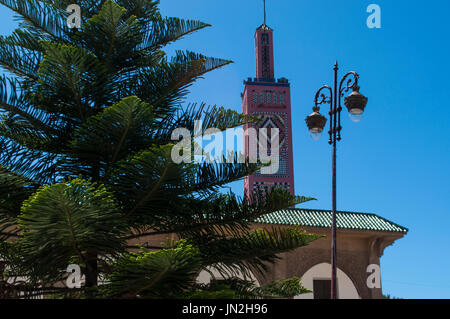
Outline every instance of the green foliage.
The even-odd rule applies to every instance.
[[[122,159],[135,152],[152,145],[153,137],[146,134],[155,127],[153,108],[148,104],[143,102],[135,96],[125,98],[118,103],[110,107],[106,108],[100,113],[89,118],[86,123],[81,126],[76,130],[74,138],[71,144],[71,149],[80,161],[84,160],[88,163],[92,162],[96,160],[102,163],[105,169],[116,163],[118,159]]]
[[[195,299],[237,299],[237,293],[232,287],[229,281],[223,280],[211,280],[210,284],[202,285],[198,284],[195,289],[192,289],[191,291],[183,293],[180,297],[180,299],[190,299],[188,300]]]
[[[194,284],[198,274],[198,270],[201,266],[201,260],[198,248],[186,243],[185,241],[180,241],[176,247],[172,248],[163,249],[156,252],[143,251],[138,253],[130,253],[126,254],[117,260],[111,265],[114,270],[111,274],[107,276],[108,283],[101,287],[105,292],[108,297],[143,298],[172,298],[189,288]]]
[[[224,285],[221,290],[214,291],[198,290],[187,294],[182,296],[181,298],[184,299],[190,299],[188,300],[197,299],[237,299],[235,291],[233,290],[229,287]]]
[[[210,284],[202,285],[197,285],[197,289],[188,293],[184,293],[180,298],[189,299],[267,299],[292,298],[298,295],[311,292],[302,286],[300,278],[295,277],[285,280],[277,280],[268,284],[261,286],[256,285],[253,281],[236,278],[218,280],[218,279],[211,280]]]
[[[186,128],[193,136],[214,127],[223,130],[259,120],[219,106],[208,106],[203,103],[184,105],[190,86],[207,73],[229,65],[231,61],[179,50],[170,58],[163,50],[166,45],[209,26],[205,22],[160,16],[157,0],[81,0],[82,24],[80,30],[69,30],[66,23],[69,0],[0,0],[1,4],[13,10],[19,22],[19,28],[10,35],[0,37],[0,66],[11,75],[0,77],[0,258],[8,264],[8,277],[24,279],[12,286],[0,279],[0,294],[16,297],[18,291],[30,296],[41,293],[54,297],[175,298],[191,292],[198,297],[244,297],[242,286],[253,293],[246,296],[258,298],[262,296],[285,297],[302,292],[297,279],[255,289],[249,281],[229,281],[225,286],[199,290],[194,280],[203,269],[216,268],[228,281],[240,274],[248,275],[252,271],[265,272],[268,263],[277,261],[277,254],[306,245],[318,237],[293,229],[250,230],[252,220],[269,213],[311,200],[280,190],[241,198],[232,193],[222,193],[224,186],[256,172],[262,167],[262,163],[240,163],[235,153],[227,163],[173,163],[171,155],[174,145],[170,135],[177,128]],[[155,252],[126,253],[144,239],[173,234],[185,240]],[[66,267],[73,262],[80,265],[86,280],[81,289],[68,290],[60,285],[67,278]],[[195,131],[196,120],[204,121],[200,132]]]
[[[258,288],[253,291],[256,297],[265,298],[269,297],[278,298],[291,298],[304,293],[310,293],[311,291],[305,288],[301,284],[301,278],[295,277],[285,280],[278,280]]]
[[[125,229],[123,221],[112,196],[103,185],[98,185],[79,179],[74,179],[67,182],[41,188],[23,204],[21,213],[18,218],[20,228],[26,230],[21,236],[19,243],[24,264],[32,265],[32,276],[53,278],[54,281],[61,279],[61,272],[70,264],[85,264],[88,258],[85,252],[92,251],[99,251],[104,254],[115,255],[124,250],[125,243],[123,239],[123,233]],[[40,263],[34,263],[37,259]]]
[[[17,236],[17,231],[14,227],[16,221],[15,217],[20,209],[23,201],[25,200],[36,191],[39,185],[21,176],[7,170],[4,167],[0,166],[0,239],[6,239]]]
[[[278,258],[276,254],[290,251],[298,247],[304,246],[321,237],[321,236],[309,234],[296,228],[272,228],[271,230],[261,229],[246,232],[240,235],[236,235],[231,238],[224,236],[203,236],[199,237],[197,243],[201,249],[203,259],[206,265],[212,265],[224,275],[241,273],[249,275],[249,265],[252,271],[257,271],[262,274],[269,269],[267,262],[271,263],[275,262]]]
[[[404,299],[402,298],[400,298],[392,296],[389,294],[385,295],[384,296],[383,294],[382,299],[398,299],[396,300],[400,299]]]

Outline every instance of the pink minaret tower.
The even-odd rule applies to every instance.
[[[244,181],[244,190],[249,196],[259,189],[263,191],[273,187],[287,189],[291,194],[295,194],[294,188],[291,113],[290,85],[287,79],[283,78],[275,80],[274,71],[273,30],[264,23],[256,30],[255,37],[256,78],[249,78],[244,82],[245,86],[243,96],[243,113],[262,118],[262,121],[254,125],[257,131],[262,128],[267,128],[269,133],[272,128],[279,128],[279,146],[280,150],[278,171],[267,174],[257,173],[247,177]],[[244,149],[246,157],[250,157],[249,135],[244,136]]]

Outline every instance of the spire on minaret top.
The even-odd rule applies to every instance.
[[[266,0],[263,0],[264,8],[264,20],[263,24],[259,27],[258,26],[257,30],[272,31],[274,31],[269,27],[267,26],[266,21],[266,16],[267,18],[266,11]]]
[[[262,0],[264,1],[264,25],[266,25],[266,0]]]

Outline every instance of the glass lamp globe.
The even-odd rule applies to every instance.
[[[361,121],[363,116],[364,110],[358,108],[354,108],[350,110],[349,111],[349,117],[353,122],[357,123]]]
[[[310,135],[313,140],[316,141],[320,140],[321,136],[322,136],[322,132],[323,130],[319,128],[313,128],[311,129],[310,130]]]

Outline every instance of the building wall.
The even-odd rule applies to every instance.
[[[404,235],[400,233],[356,230],[345,230],[339,229],[337,233],[337,263],[341,276],[340,282],[345,284],[340,293],[341,298],[382,299],[382,288],[370,289],[367,285],[367,279],[370,274],[367,271],[367,267],[372,264],[380,265],[380,260],[385,248]],[[263,275],[253,271],[254,277],[259,285],[263,285],[275,280],[297,277],[304,277],[304,285],[311,290],[310,279],[327,279],[325,267],[329,267],[331,256],[330,228],[321,228],[301,227],[307,232],[325,236],[314,241],[308,245],[287,253],[280,254],[281,259],[275,264],[268,265],[268,272]],[[161,236],[142,239],[138,242],[142,245],[148,245],[152,247],[161,247],[169,238],[177,240],[177,236],[169,235],[161,235]],[[253,224],[251,229],[271,228],[275,225]],[[209,276],[204,273],[198,278],[202,282],[209,280]],[[293,226],[278,226],[282,228]],[[138,240],[132,243],[137,244]],[[357,292],[353,290],[352,285]]]
[[[314,266],[307,271],[302,277],[302,285],[309,290],[313,291],[313,280],[331,280],[330,276],[331,272],[331,263],[321,263]],[[340,299],[361,299],[355,286],[355,285],[349,276],[339,268],[337,269],[338,297]],[[294,299],[314,299],[314,293],[309,293],[296,296]]]
[[[382,298],[382,288],[378,288],[370,289],[367,284],[367,280],[370,274],[367,271],[367,267],[372,264],[380,265],[380,259],[383,254],[384,249],[395,241],[404,235],[399,233],[352,230],[344,230],[340,229],[337,233],[337,265],[340,270],[347,275],[355,287],[358,295],[363,299],[378,299]],[[326,236],[315,241],[304,247],[299,248],[291,252],[280,254],[281,260],[274,265],[269,265],[270,271],[263,276],[257,275],[258,280],[261,285],[275,280],[293,277],[302,277],[312,268],[317,265],[324,263],[330,263],[331,257],[331,250],[330,229],[324,228],[314,228],[304,227],[307,232]],[[264,228],[273,226],[259,225],[255,224],[253,228]]]

